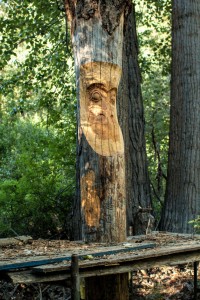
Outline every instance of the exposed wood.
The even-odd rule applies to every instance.
[[[126,215],[124,162],[124,154],[120,153],[123,146],[123,141],[116,117],[115,111],[116,103],[114,104],[112,109],[107,107],[111,101],[112,93],[106,91],[107,105],[101,100],[97,103],[93,104],[89,104],[90,114],[88,120],[94,115],[95,119],[92,126],[88,127],[83,118],[82,120],[85,126],[81,127],[79,132],[81,152],[79,157],[80,173],[81,196],[82,226],[83,240],[89,241],[110,242],[121,242],[126,240]],[[96,86],[100,83],[97,80],[90,89],[94,89],[92,92],[95,98],[97,93],[101,95],[103,91],[98,88],[94,94]],[[83,99],[84,102],[91,102],[88,97]],[[84,93],[88,93],[86,87]],[[115,123],[110,119],[116,119]],[[109,78],[107,79],[109,83]],[[117,84],[115,84],[117,89]]]
[[[30,242],[32,239],[32,237],[28,236],[18,236],[16,237],[4,238],[0,239],[0,247],[12,245],[19,245],[17,244],[25,243],[23,244]]]
[[[116,103],[116,95],[121,73],[121,69],[116,65],[104,62],[93,62],[81,65],[80,78],[80,133],[82,137],[90,146],[86,151],[90,152],[84,155],[81,165],[81,176],[80,180],[81,188],[81,204],[84,239],[88,241],[106,241],[118,242],[126,240],[126,209],[124,183],[125,178],[124,169],[124,146],[122,134],[117,120]],[[96,159],[94,160],[91,152],[95,153]]]
[[[80,125],[87,140],[94,151],[103,156],[112,156],[116,154],[124,154],[124,144],[122,134],[118,122],[116,107],[116,101],[117,91],[121,75],[121,69],[119,66],[105,62],[91,62],[81,66],[80,77]]]
[[[79,270],[79,266],[78,259],[79,261],[78,255],[74,254],[73,253],[71,260],[71,280],[72,284],[71,295],[71,299],[74,300],[80,300],[80,281]]]

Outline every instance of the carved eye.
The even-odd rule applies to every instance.
[[[102,100],[102,97],[100,93],[96,91],[95,91],[91,94],[90,99],[90,100],[94,102],[98,102]]]

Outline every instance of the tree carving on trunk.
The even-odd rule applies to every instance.
[[[116,103],[116,99],[118,86],[121,75],[121,69],[116,65],[104,62],[92,62],[81,66],[80,77],[80,126],[89,144],[96,153],[105,156],[111,156],[117,154],[123,154],[124,150],[124,146],[123,139],[117,116]]]
[[[124,143],[121,129],[118,122],[116,101],[119,83],[121,78],[122,59],[123,32],[125,8],[129,1],[116,0],[100,1],[95,0],[73,1],[66,1],[66,2],[66,10],[71,26],[72,43],[74,51],[78,101],[78,136],[77,145],[78,149],[77,176],[78,189],[77,202],[74,219],[75,221],[74,228],[77,228],[75,238],[82,238],[87,241],[116,242],[126,241],[126,209],[125,186],[125,174]]]

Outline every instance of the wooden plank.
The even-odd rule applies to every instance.
[[[39,283],[50,282],[65,281],[65,283],[67,287],[71,287],[71,275],[66,273],[62,273],[46,274],[45,275],[41,274],[38,277],[38,274],[34,274],[29,269],[28,271],[10,272],[7,273],[8,277],[11,279],[14,284],[21,283],[29,284],[32,283]]]
[[[152,237],[152,238],[157,237],[159,238],[159,236],[162,237],[178,237],[185,239],[200,240],[200,234],[194,234],[176,233],[172,232],[156,231],[152,231],[151,233],[146,235],[142,235],[128,236],[127,239],[128,241],[135,240],[143,240],[148,239]]]
[[[158,247],[152,250],[147,250],[140,252],[129,252],[128,255],[123,255],[104,258],[96,259],[81,261],[80,260],[79,267],[80,269],[87,268],[92,268],[96,266],[100,267],[101,266],[111,266],[118,265],[122,263],[131,263],[136,262],[139,260],[143,260],[148,259],[150,258],[154,260],[155,257],[159,257],[184,253],[185,254],[188,252],[193,252],[200,251],[200,244],[185,244],[187,245],[175,246],[171,247],[167,246],[163,247]],[[67,268],[70,266],[65,263],[67,262],[63,262],[63,263],[55,265],[50,265],[40,266],[33,268],[34,273],[35,272],[39,272],[43,273],[54,272],[60,271],[69,269]]]
[[[134,270],[148,269],[150,268],[164,266],[168,265],[169,266],[173,265],[186,264],[186,263],[200,261],[200,251],[193,251],[188,253],[178,253],[174,254],[172,253],[168,255],[153,258],[151,257],[144,257],[136,261],[126,262],[114,266],[104,265],[98,266],[93,265],[93,268],[85,268],[79,269],[81,279],[82,278],[91,277],[95,276],[99,276],[115,274],[130,272]],[[19,283],[48,282],[55,281],[66,280],[67,284],[70,285],[70,280],[71,276],[70,272],[70,268],[58,272],[52,273],[44,273],[46,274],[38,273],[32,273],[29,271],[13,272],[9,272],[8,275],[14,283]]]
[[[146,259],[142,259],[137,261],[131,262],[127,264],[126,263],[116,266],[99,267],[99,268],[95,267],[90,269],[80,269],[80,276],[85,278],[86,277],[100,276],[105,275],[123,273],[130,272],[135,270],[148,269],[155,267],[167,266],[183,264],[190,263],[188,262],[200,261],[200,255],[199,251],[194,253],[178,254],[172,254],[168,256],[158,257],[157,256],[154,260],[150,258]]]
[[[4,261],[0,262],[0,271],[16,269],[31,267],[57,263],[64,261],[70,261],[72,253],[69,253],[65,256],[50,256],[52,257],[44,256],[37,256],[33,258],[31,257],[23,259],[15,259],[7,261]],[[78,255],[80,259],[84,259],[85,256],[91,255],[94,257],[100,257],[100,256],[116,254],[122,252],[126,252],[139,250],[143,249],[152,248],[156,246],[155,244],[141,244],[133,247],[128,247],[124,246],[124,248],[122,248],[117,247],[119,246],[109,248],[111,249],[110,251],[108,247],[101,248],[105,250],[103,251],[95,252],[95,253],[87,251],[88,252],[84,252],[80,255]]]
[[[192,239],[196,240],[195,239],[199,240],[200,238],[200,234],[191,234],[187,233],[189,234],[184,233],[180,233],[166,232],[166,235],[172,236],[179,237],[187,239]],[[160,232],[161,234],[163,233],[161,232]]]

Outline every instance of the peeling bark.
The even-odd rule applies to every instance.
[[[102,27],[106,30],[109,35],[113,35],[112,34],[119,25],[120,21],[121,15],[125,14],[126,8],[130,5],[130,1],[120,0],[117,1],[113,0],[101,0],[100,3],[100,12],[102,20]]]
[[[119,25],[121,16],[127,14],[127,12],[131,6],[130,0],[65,0],[66,11],[68,19],[71,24],[72,34],[76,28],[77,19],[81,19],[88,20],[96,16],[101,20],[102,24],[102,28],[111,36],[115,30]]]

